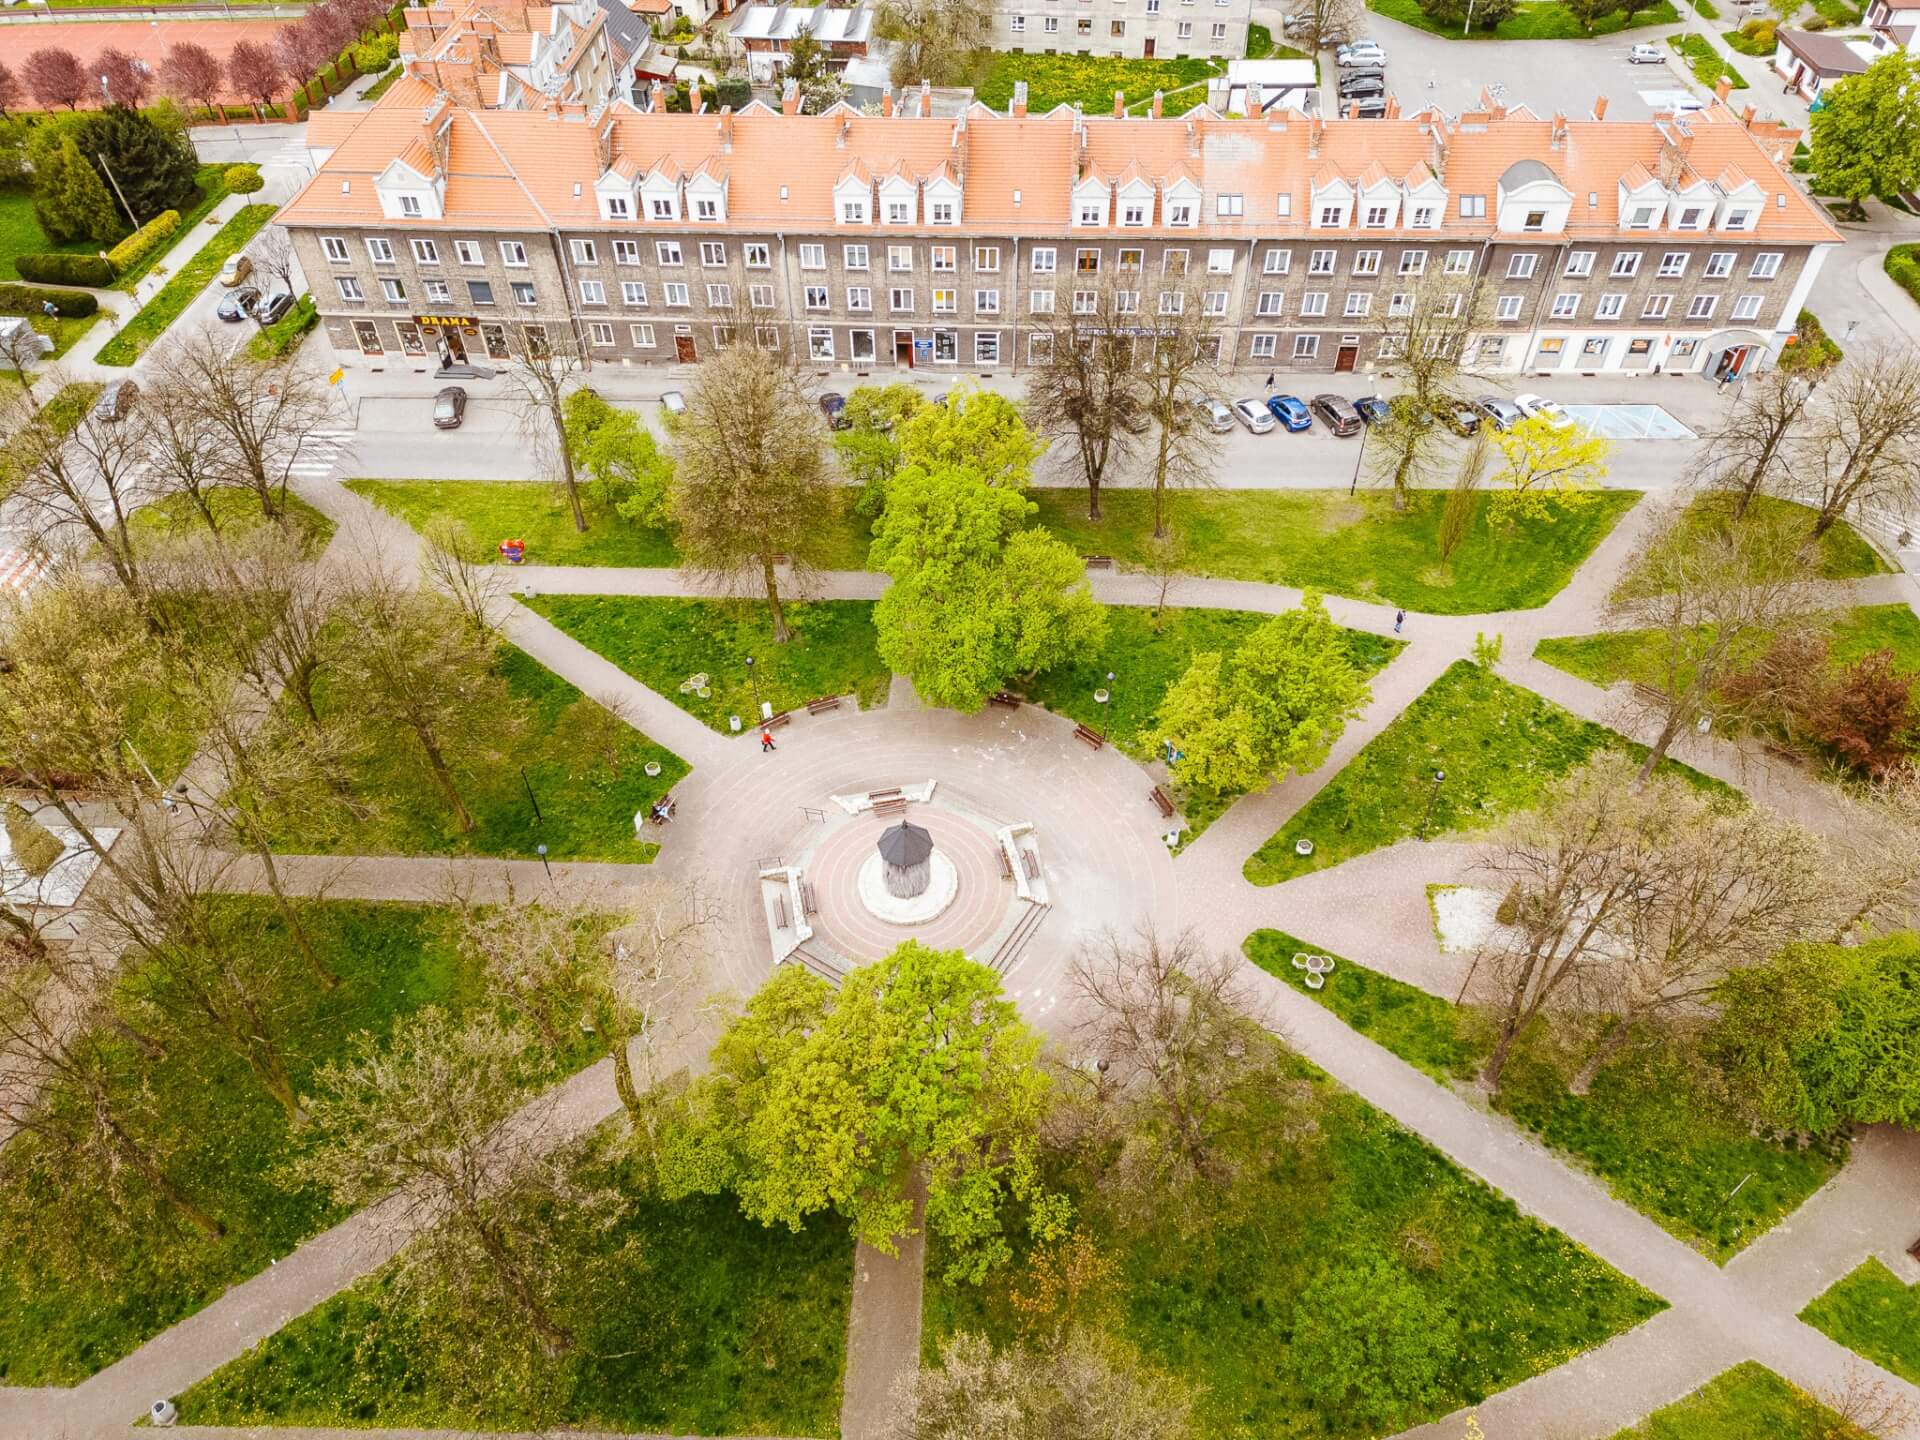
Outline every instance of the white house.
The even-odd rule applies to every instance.
[[[1811,104],[1826,85],[1853,75],[1863,74],[1879,53],[1871,41],[1782,28],[1777,31],[1773,69],[1786,83],[1789,88]]]

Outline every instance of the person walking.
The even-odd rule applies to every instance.
[[[1406,612],[1402,609],[1397,609],[1393,628],[1395,634],[1401,634]]]
[[[773,752],[777,748],[771,734],[770,728],[763,726],[760,737],[763,753]]]
[[[1266,382],[1266,389],[1270,391],[1274,389],[1276,381],[1276,372],[1270,372]]]

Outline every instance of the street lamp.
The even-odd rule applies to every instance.
[[[542,842],[536,846],[536,854],[540,859],[550,885],[554,882],[548,857],[548,846]]]
[[[1106,738],[1105,722],[1108,713],[1106,709],[1111,699],[1111,692],[1110,688],[1115,678],[1114,672],[1107,672],[1105,677],[1109,688],[1098,688],[1094,693],[1095,702],[1102,706],[1102,723],[1100,734],[1103,742]]]
[[[1417,837],[1424,843],[1433,807],[1441,785],[1446,777],[1445,769],[1437,769],[1434,774],[1428,802]]]
[[[1357,483],[1362,468],[1367,441],[1372,425],[1363,420],[1361,431],[1360,443],[1349,491],[1350,499],[1357,493]]]
[[[757,685],[757,672],[755,664],[755,658],[750,655],[745,658],[745,664],[752,692],[756,725],[762,721],[763,715]]]

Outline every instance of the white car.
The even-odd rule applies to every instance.
[[[1357,42],[1351,45],[1341,47],[1336,54],[1337,65],[1342,68],[1359,66],[1372,67],[1384,67],[1387,62],[1387,53],[1375,42]]]
[[[1249,398],[1237,400],[1232,407],[1235,417],[1253,434],[1262,434],[1271,431],[1275,426],[1275,419],[1263,400]]]
[[[1646,44],[1633,44],[1626,56],[1629,63],[1638,64],[1663,64],[1665,58],[1662,52],[1654,46]]]
[[[1545,417],[1557,423],[1566,420],[1566,413],[1561,405],[1537,394],[1520,394],[1515,397],[1514,403],[1526,418],[1536,418]]]

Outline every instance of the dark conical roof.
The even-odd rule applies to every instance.
[[[909,822],[903,821],[883,832],[878,842],[878,848],[882,857],[888,864],[898,867],[909,868],[924,863],[931,854],[933,842],[927,830]]]

